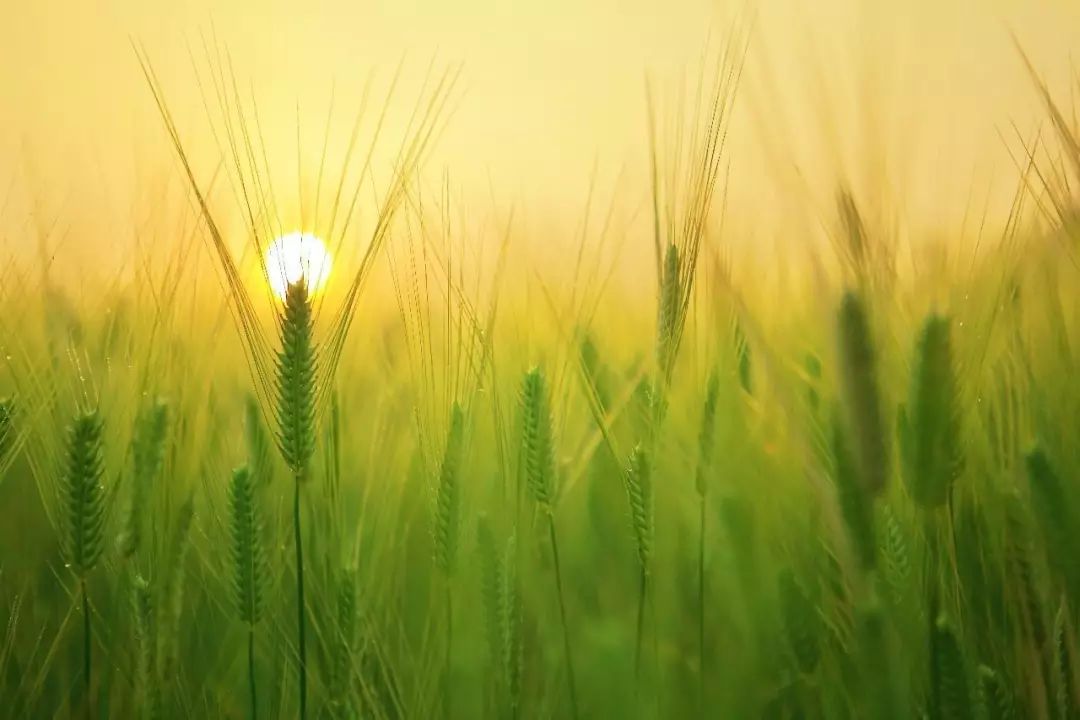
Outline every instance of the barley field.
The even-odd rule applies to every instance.
[[[133,36],[125,54],[154,133],[137,140],[133,208],[119,224],[78,198],[58,209],[31,202],[52,187],[13,170],[0,229],[0,718],[906,718],[994,720],[1080,718],[1080,138],[1075,69],[1018,34],[1001,33],[993,57],[1024,83],[1013,114],[994,119],[995,187],[982,193],[948,182],[961,150],[915,157],[915,132],[888,140],[841,130],[850,117],[898,107],[883,90],[848,112],[826,92],[815,101],[837,120],[826,149],[866,170],[828,175],[795,149],[813,130],[772,108],[754,53],[766,53],[767,25],[749,4],[717,27],[678,75],[634,71],[634,166],[625,174],[526,147],[538,183],[565,161],[571,205],[504,201],[506,186],[493,180],[489,198],[464,197],[441,142],[499,143],[500,134],[453,135],[470,121],[470,65],[448,57],[410,59],[334,92],[357,101],[351,110],[287,106],[284,141],[236,67],[227,37],[195,35],[189,73],[177,72],[160,49]],[[781,172],[769,174],[743,150],[756,127]],[[912,194],[895,182],[896,144],[911,143]],[[953,107],[938,99],[917,108],[930,129]],[[65,222],[65,208],[102,222],[93,231]],[[160,172],[137,161],[145,143],[161,152]]]

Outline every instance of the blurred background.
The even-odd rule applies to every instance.
[[[138,227],[148,224],[172,189],[183,194],[182,179],[133,47],[144,47],[203,182],[225,155],[210,119],[220,109],[207,82],[209,68],[226,66],[258,111],[278,196],[283,204],[314,180],[329,112],[331,159],[344,146],[368,76],[379,99],[402,62],[390,123],[400,125],[411,110],[427,68],[462,64],[452,113],[426,168],[431,178],[446,182],[464,209],[516,208],[518,223],[556,232],[579,224],[590,183],[601,202],[615,202],[630,219],[648,215],[646,77],[665,112],[676,112],[680,87],[700,75],[703,59],[720,52],[739,27],[751,40],[728,144],[730,176],[727,204],[731,242],[751,244],[795,236],[832,207],[839,184],[851,186],[862,204],[899,218],[911,236],[963,234],[974,216],[1003,217],[1016,188],[1018,139],[1033,139],[1046,117],[1012,36],[1054,90],[1067,93],[1080,33],[1080,5],[1064,0],[713,0],[325,0],[317,2],[270,0],[95,0],[3,0],[4,41],[0,45],[0,228],[7,256],[39,251],[82,265],[79,275],[115,272]],[[45,250],[30,240],[45,234],[53,238]]]

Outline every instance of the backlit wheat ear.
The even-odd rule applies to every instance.
[[[886,484],[888,468],[888,449],[880,401],[877,372],[877,360],[865,307],[858,295],[849,290],[843,297],[838,316],[839,355],[840,363],[840,386],[847,432],[852,440],[851,447],[858,479],[864,490],[870,497],[882,492]]]
[[[336,604],[336,630],[334,646],[332,684],[332,703],[339,717],[350,717],[354,714],[352,704],[353,681],[356,663],[354,658],[357,632],[357,580],[355,570],[345,569],[340,572],[337,583]]]
[[[715,441],[716,415],[719,391],[719,377],[715,370],[710,373],[703,405],[698,441],[698,450],[699,454],[695,485],[699,496],[705,497],[707,489],[706,477],[710,469]]]
[[[907,414],[900,417],[900,432],[903,439],[907,487],[913,499],[923,507],[932,508],[944,504],[962,465],[957,390],[951,350],[949,320],[933,314],[925,322],[918,341]]]
[[[1011,694],[1007,686],[993,669],[982,664],[978,669],[980,705],[986,720],[1015,720],[1017,716]]]
[[[452,406],[449,427],[443,457],[440,465],[434,521],[434,531],[436,562],[439,568],[449,577],[453,572],[456,560],[460,496],[460,480],[459,476],[462,452],[464,431],[464,413],[456,401]]]
[[[80,414],[69,428],[67,446],[67,463],[62,482],[62,495],[65,506],[67,531],[64,546],[68,564],[78,577],[84,623],[83,644],[85,705],[87,717],[92,714],[91,681],[91,619],[86,579],[100,559],[104,547],[105,496],[102,481],[103,474],[102,443],[103,425],[97,411]]]
[[[278,352],[276,370],[276,418],[278,429],[277,441],[283,458],[294,477],[293,523],[297,578],[298,673],[300,717],[305,719],[307,704],[306,615],[304,591],[304,571],[301,519],[301,483],[307,478],[315,441],[316,354],[313,336],[313,311],[306,283],[303,279],[296,283],[290,283],[286,289],[285,306],[279,321],[281,346]]]
[[[554,460],[550,408],[544,376],[540,368],[536,367],[527,372],[523,380],[520,396],[522,419],[521,451],[523,456],[527,485],[534,498],[541,508],[550,511],[554,494]]]
[[[314,449],[315,435],[316,350],[313,338],[313,310],[305,281],[301,281],[287,286],[284,309],[280,321],[280,347],[277,358],[277,397],[276,418],[278,425],[278,442],[283,459],[298,481],[305,480]]]
[[[133,472],[131,490],[121,541],[121,550],[125,558],[130,558],[137,553],[142,542],[148,499],[152,485],[161,468],[168,423],[168,406],[161,400],[141,413],[136,425],[132,449]]]

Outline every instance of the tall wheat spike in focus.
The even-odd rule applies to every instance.
[[[277,358],[276,392],[277,396],[276,419],[279,430],[277,439],[283,459],[293,474],[294,486],[293,519],[297,580],[298,673],[301,718],[306,717],[307,701],[306,623],[303,552],[301,518],[301,487],[308,475],[315,439],[316,350],[313,338],[313,311],[306,281],[302,279],[287,286],[284,308],[279,320],[280,348]]]

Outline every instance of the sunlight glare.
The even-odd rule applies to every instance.
[[[324,286],[329,277],[331,266],[331,259],[324,243],[315,235],[298,231],[283,235],[275,240],[268,249],[266,256],[266,274],[272,290],[278,298],[284,299],[288,285],[297,282],[302,278],[306,280],[309,292],[316,293]]]

